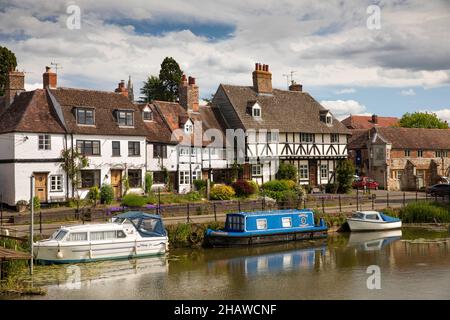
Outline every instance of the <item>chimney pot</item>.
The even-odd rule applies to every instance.
[[[375,114],[373,114],[372,117],[372,123],[377,124],[378,124],[378,116]]]
[[[254,65],[257,67],[255,71],[253,71],[253,87],[256,92],[261,93],[272,93],[272,75],[269,71],[269,65],[258,63]]]
[[[289,86],[289,91],[297,91],[301,92],[302,90],[302,86],[301,84],[293,83]]]
[[[5,103],[4,108],[7,108],[13,103],[15,96],[25,91],[24,84],[24,73],[18,71],[10,70],[7,76],[4,94],[5,98]],[[2,111],[0,108],[0,112]]]
[[[189,83],[188,81],[189,85],[195,85],[195,78],[190,76],[189,79]]]

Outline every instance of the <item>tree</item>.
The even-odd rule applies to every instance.
[[[281,162],[279,166],[278,173],[278,179],[285,180],[290,180],[297,181],[297,173],[298,173],[297,169],[293,164]]]
[[[352,186],[353,177],[355,170],[355,168],[351,160],[345,160],[339,161],[336,167],[336,180],[338,185],[336,190],[340,193],[347,193],[351,190]]]
[[[6,86],[8,74],[9,71],[14,70],[17,66],[17,62],[15,54],[7,48],[5,47],[0,46],[0,96],[4,95],[4,91]]]
[[[80,153],[74,148],[68,148],[70,149],[65,149],[61,151],[61,157],[63,161],[60,165],[60,168],[67,173],[67,176],[72,185],[72,197],[74,197],[77,190],[81,182],[81,170],[89,165],[89,160],[85,156]],[[77,192],[77,197],[79,201],[79,196]]]
[[[181,82],[181,80],[183,73],[178,64],[172,57],[166,57],[161,64],[161,68],[159,73],[159,77],[152,75],[148,77],[140,91],[143,96],[141,98],[141,102],[150,102],[153,100],[172,101],[176,101],[179,97],[178,92],[178,87]]]
[[[144,82],[144,86],[140,89],[140,93],[143,95],[140,100],[142,102],[146,103],[150,102],[154,100],[163,100],[165,99],[164,90],[162,84],[162,83],[158,77],[154,76],[149,76],[146,82]]]
[[[400,127],[411,128],[426,128],[445,129],[449,128],[447,123],[439,118],[435,113],[421,112],[415,112],[413,113],[407,113],[403,115],[399,122]]]

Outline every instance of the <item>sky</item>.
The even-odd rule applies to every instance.
[[[443,119],[450,121],[450,0],[395,0],[391,1],[339,0],[322,1],[310,0],[250,0],[246,1],[214,0],[176,0],[154,1],[150,0],[70,1],[0,0],[0,46],[5,46],[17,54],[18,70],[25,70],[26,88],[31,90],[42,86],[42,74],[48,64],[59,63],[58,86],[113,91],[120,80],[132,77],[136,98],[143,81],[150,75],[158,75],[162,60],[167,56],[175,58],[185,73],[196,78],[201,98],[210,98],[220,84],[251,85],[255,61],[270,65],[274,88],[286,89],[289,75],[317,100],[340,119],[352,114],[377,114],[381,116],[400,116],[406,112],[434,111]]]

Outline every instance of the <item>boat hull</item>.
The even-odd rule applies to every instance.
[[[240,246],[259,245],[283,242],[306,240],[321,239],[327,237],[327,230],[319,230],[315,231],[296,232],[288,233],[276,233],[260,235],[253,235],[233,236],[229,236],[225,233],[212,233],[206,237],[207,243],[209,246],[216,247],[227,247]]]
[[[84,244],[58,245],[48,245],[42,244],[34,245],[35,258],[38,263],[49,264],[78,263],[81,262],[91,262],[105,260],[126,259],[164,254],[167,250],[167,244],[168,242],[166,237],[161,237],[143,241],[135,241],[108,243]]]
[[[373,231],[388,230],[397,229],[401,228],[403,222],[399,221],[388,222],[384,221],[371,221],[355,219],[347,219],[348,224],[351,231]]]

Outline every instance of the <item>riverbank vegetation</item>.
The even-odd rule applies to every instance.
[[[446,204],[434,202],[418,202],[416,203],[411,203],[403,208],[399,209],[398,213],[398,217],[402,219],[403,223],[450,223],[450,204]]]
[[[204,240],[204,236],[207,229],[212,229],[216,230],[224,227],[224,222],[209,222],[207,223],[181,223],[165,226],[168,233],[169,242],[170,246],[174,248],[189,247],[197,247],[202,245]]]

